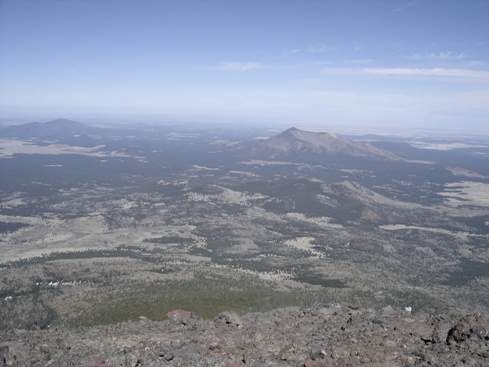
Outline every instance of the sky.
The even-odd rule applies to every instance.
[[[281,123],[292,126],[345,127],[367,130],[426,129],[489,133],[489,1],[485,0],[228,0],[142,0],[138,1],[88,0],[55,1],[0,0],[0,118],[80,118],[91,116],[148,118],[180,121],[263,124]]]

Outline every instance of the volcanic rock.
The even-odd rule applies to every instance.
[[[391,307],[388,312],[341,305],[329,305],[320,304],[308,309],[279,309],[264,313],[252,313],[241,316],[234,312],[223,312],[212,320],[205,320],[187,311],[170,312],[168,321],[156,322],[143,318],[137,322],[128,322],[112,325],[73,329],[52,328],[37,331],[13,330],[0,333],[0,366],[84,366],[97,367],[120,366],[128,367],[145,366],[151,367],[164,366],[375,366],[487,366],[489,362],[489,317],[483,314],[436,316],[409,314]]]

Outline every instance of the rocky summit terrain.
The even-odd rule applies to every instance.
[[[0,366],[82,366],[86,367],[123,366],[302,366],[483,366],[489,366],[489,316],[478,313],[464,316],[447,315],[443,316],[414,315],[408,310],[396,310],[388,306],[379,311],[361,308],[355,305],[327,304],[317,303],[310,308],[304,309],[293,307],[262,313],[252,313],[241,316],[233,312],[223,312],[213,319],[205,320],[188,311],[176,310],[168,313],[168,320],[156,323],[142,316],[139,321],[87,328],[69,329],[52,328],[45,330],[10,330],[0,335]]]

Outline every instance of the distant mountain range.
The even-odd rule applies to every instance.
[[[309,154],[335,156],[342,156],[363,157],[372,159],[389,160],[402,160],[399,156],[389,151],[377,148],[365,142],[358,142],[325,132],[312,132],[300,130],[296,128],[291,128],[267,139],[261,139],[235,144],[229,147],[233,150],[248,157],[267,158],[271,159],[286,156]]]
[[[76,135],[96,134],[100,134],[104,129],[88,126],[84,124],[70,120],[64,119],[58,119],[44,123],[36,122],[28,123],[21,125],[12,125],[0,129],[0,137],[13,137],[22,139],[31,138],[43,138],[64,137]]]
[[[389,151],[375,147],[368,143],[355,141],[325,132],[316,132],[304,131],[293,127],[267,139],[258,139],[244,142],[225,144],[225,151],[229,151],[242,157],[253,158],[271,159],[309,155],[318,156],[331,156],[362,157],[370,159],[395,161],[403,159]],[[100,135],[109,135],[114,133],[113,129],[92,127],[75,121],[64,119],[57,119],[46,123],[35,122],[18,125],[14,125],[0,128],[0,136],[5,138],[58,140],[69,139],[79,136]],[[123,129],[117,129],[118,133],[123,133]]]

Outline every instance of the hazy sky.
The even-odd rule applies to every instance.
[[[489,0],[435,0],[255,1],[211,0],[179,1],[118,1],[102,0],[46,1],[0,0],[0,107],[2,116],[20,115],[66,117],[95,114],[114,115],[148,115],[205,121],[283,122],[298,125],[337,125],[371,127],[402,127],[451,128],[487,132],[489,124]]]

